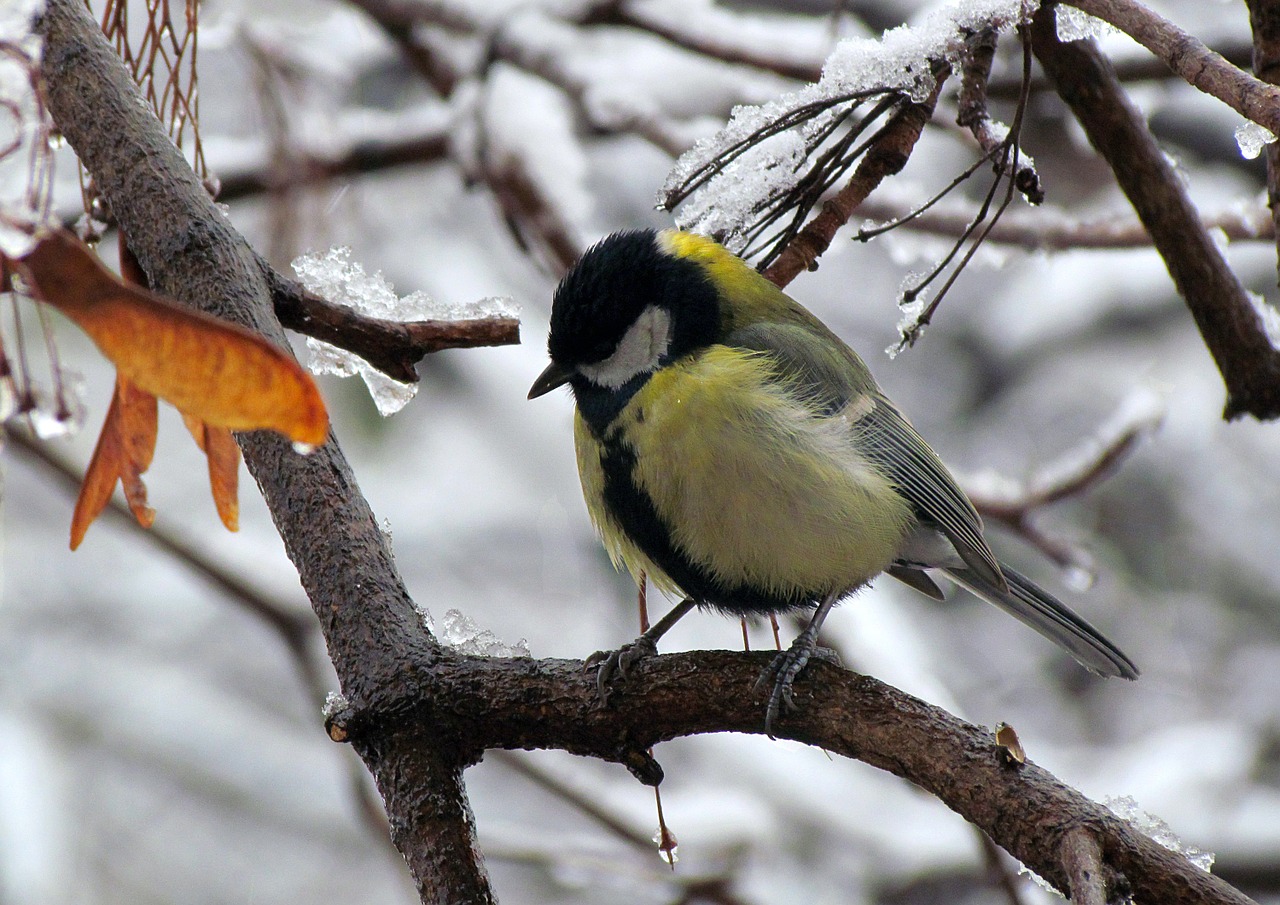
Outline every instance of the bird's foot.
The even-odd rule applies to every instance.
[[[815,657],[838,666],[842,665],[838,655],[830,649],[816,646],[816,633],[806,630],[799,635],[788,650],[779,653],[760,675],[755,685],[757,692],[772,684],[765,719],[765,728],[768,738],[774,738],[773,728],[784,707],[789,711],[796,709],[792,693],[792,686],[795,679],[803,670],[810,660]]]
[[[584,671],[598,666],[597,677],[597,687],[601,703],[607,705],[614,690],[613,685],[617,679],[625,680],[634,666],[643,660],[657,655],[656,641],[642,634],[635,640],[614,651],[598,651],[589,656],[584,663]]]

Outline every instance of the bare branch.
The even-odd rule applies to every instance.
[[[1117,249],[1152,247],[1151,235],[1129,209],[1080,219],[1061,207],[1042,205],[1034,209],[1014,209],[1007,212],[993,227],[986,242],[1017,246],[1031,250]],[[973,219],[972,206],[966,203],[935,205],[923,213],[913,214],[912,202],[887,198],[878,192],[860,205],[858,213],[872,220],[901,221],[901,228],[948,237],[960,236],[969,228]],[[1271,216],[1260,206],[1234,207],[1205,214],[1201,220],[1205,230],[1218,230],[1230,241],[1272,240],[1276,237]]]
[[[1182,183],[1146,128],[1145,120],[1124,94],[1107,62],[1091,41],[1059,42],[1051,5],[1038,9],[1032,27],[1035,52],[1100,154],[1106,159],[1157,247],[1227,385],[1224,417],[1231,419],[1247,413],[1264,420],[1280,416],[1280,354],[1271,344],[1243,286],[1227,264],[1220,249],[1206,233]],[[1276,110],[1280,112],[1280,89],[1265,87],[1276,96]],[[1094,12],[1092,0],[1087,11]]]
[[[157,290],[258,331],[283,347],[286,339],[272,312],[270,286],[256,254],[228,223],[140,97],[130,77],[79,0],[48,0],[35,23],[44,41],[42,72],[50,111],[130,238],[130,245]],[[284,438],[263,431],[237,437],[322,627],[330,655],[348,699],[359,701],[398,672],[402,656],[431,659],[440,648],[421,624],[378,525],[337,442],[333,439],[307,457],[297,454]],[[410,866],[423,902],[492,902],[493,895],[477,845],[460,766],[436,744],[404,744],[390,738],[375,748],[358,749],[378,784],[390,818],[392,838]]]
[[[1195,37],[1157,14],[1145,5],[1134,0],[1072,0],[1069,4],[1112,25],[1136,40],[1164,62],[1176,73],[1194,87],[1220,100],[1245,117],[1280,135],[1280,88],[1261,82],[1230,63]]]
[[[263,193],[282,192],[315,185],[331,180],[387,170],[402,166],[435,163],[446,158],[448,151],[448,128],[443,124],[410,132],[402,127],[395,137],[385,140],[361,139],[339,154],[299,153],[292,156],[286,168],[270,165],[264,168],[238,170],[219,175],[220,189],[216,198],[224,203]]]
[[[485,748],[557,748],[617,762],[665,740],[703,732],[763,733],[764,700],[753,690],[758,675],[774,654],[707,651],[664,655],[641,660],[606,708],[600,705],[594,675],[584,674],[582,661],[480,658],[453,653],[408,667],[367,710],[347,709],[332,718],[359,747],[376,747],[390,736],[448,741],[460,758],[475,759]],[[1145,835],[1105,807],[1090,801],[1032,762],[1012,767],[989,731],[870,678],[823,663],[809,666],[795,684],[797,707],[774,727],[777,735],[860,760],[908,780],[938,798],[1059,889],[1070,888],[1059,845],[1071,828],[1087,826],[1099,843],[1105,865],[1128,878],[1135,900],[1177,905],[1194,902],[1245,905],[1250,899]]]
[[[246,582],[231,570],[218,563],[198,547],[157,524],[143,529],[127,506],[114,497],[106,511],[135,537],[154,546],[207,581],[229,600],[268,625],[275,633],[289,653],[312,704],[319,710],[323,705],[329,689],[317,658],[318,627],[312,617]],[[5,427],[3,431],[5,442],[53,475],[73,499],[84,481],[84,473],[51,449],[48,443],[36,440],[24,432]],[[367,829],[374,838],[384,842],[389,841],[386,817],[379,802],[370,793],[363,765],[354,757],[347,763],[349,789]]]
[[[699,15],[691,17],[689,7],[685,4],[644,0],[623,0],[603,4],[587,22],[627,25],[647,31],[696,54],[734,64],[742,64],[806,82],[818,81],[828,48],[823,46],[821,30],[814,25],[812,48],[799,49],[792,43],[780,42],[777,35],[769,33],[739,14],[716,7],[698,8]]]
[[[1100,848],[1092,833],[1082,827],[1076,827],[1065,834],[1062,841],[1062,863],[1068,880],[1069,898],[1074,905],[1108,905],[1108,898]]]
[[[1163,419],[1163,405],[1149,391],[1141,390],[1130,396],[1095,434],[1040,469],[1026,482],[988,475],[963,480],[967,495],[984,518],[1002,524],[1025,539],[1059,566],[1092,571],[1092,558],[1071,543],[1045,533],[1035,521],[1044,508],[1065,499],[1081,495],[1116,471],[1122,461],[1135,450],[1142,440],[1158,428]]]
[[[547,197],[528,170],[523,159],[513,154],[504,154],[500,161],[484,160],[481,165],[481,175],[500,206],[512,235],[519,244],[526,245],[526,237],[532,237],[549,256],[551,265],[560,273],[567,271],[583,252],[582,244],[562,213]]]

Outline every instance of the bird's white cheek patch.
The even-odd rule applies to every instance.
[[[662,308],[652,305],[647,307],[628,329],[612,355],[599,363],[579,365],[580,372],[595,384],[610,388],[619,388],[640,373],[656,370],[661,359],[665,355],[670,344],[671,320],[669,312]]]

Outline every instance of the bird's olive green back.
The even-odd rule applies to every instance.
[[[1004,584],[997,561],[982,535],[982,519],[936,454],[880,390],[864,361],[822,322],[743,261],[710,239],[687,233],[666,230],[660,237],[670,253],[696,262],[706,268],[722,297],[733,300],[720,306],[724,345],[766,353],[775,359],[777,379],[790,385],[792,390],[827,415],[841,414],[850,421],[851,438],[862,454],[875,463],[922,515],[936,523],[968,564],[998,587]]]

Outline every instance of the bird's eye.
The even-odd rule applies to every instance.
[[[601,361],[607,358],[612,354],[613,348],[613,343],[608,340],[601,340],[591,346],[588,353],[588,361]]]

